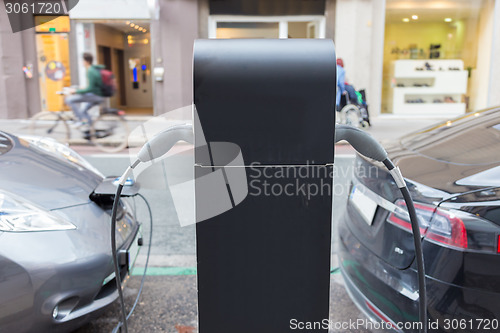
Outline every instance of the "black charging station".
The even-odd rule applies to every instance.
[[[329,318],[329,301],[334,144],[335,119],[336,61],[333,42],[329,40],[310,39],[246,40],[197,40],[194,47],[194,101],[199,120],[195,125],[195,145],[202,142],[196,133],[203,131],[210,155],[212,142],[229,142],[239,146],[244,162],[230,168],[244,168],[249,192],[243,201],[224,212],[196,224],[197,249],[199,333],[275,333],[292,331],[291,322],[319,322]],[[195,172],[196,176],[221,169],[229,173],[229,168],[219,164],[216,157],[195,152]],[[196,204],[217,204],[218,196],[208,196],[195,181]],[[225,177],[228,192],[231,197],[231,177]],[[325,332],[323,327],[308,332]]]

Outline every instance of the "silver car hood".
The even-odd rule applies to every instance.
[[[12,148],[0,155],[0,189],[12,193],[48,210],[51,210],[83,204],[90,202],[89,196],[102,180],[101,176],[81,166],[29,145],[26,141],[20,140],[14,136],[8,136],[11,140]]]

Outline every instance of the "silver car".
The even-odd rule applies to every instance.
[[[110,241],[110,214],[113,194],[95,190],[99,188],[114,188],[111,180],[106,179],[80,156],[69,148],[50,139],[20,138],[0,131],[0,332],[24,332],[71,331],[86,323],[117,298],[117,291],[114,278]],[[122,281],[128,274],[141,244],[139,223],[135,220],[133,208],[123,199],[117,222],[117,245],[119,249],[118,261],[120,265]]]

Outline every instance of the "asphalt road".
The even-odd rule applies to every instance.
[[[182,148],[167,159],[165,163],[157,163],[137,177],[141,185],[141,192],[152,207],[153,215],[153,229],[152,254],[150,260],[150,268],[146,277],[144,291],[139,304],[129,322],[129,332],[163,332],[182,333],[197,332],[197,310],[195,242],[195,225],[180,227],[179,217],[167,184],[165,173],[166,165],[187,166],[191,162]],[[353,155],[336,156],[335,165],[334,196],[332,251],[332,267],[336,267],[336,225],[347,199],[348,185],[352,170]],[[349,298],[343,286],[343,281],[340,274],[334,272],[331,276],[330,307],[330,321],[335,322],[344,322],[355,321],[363,316]],[[105,175],[120,175],[127,166],[130,160],[128,154],[110,155],[99,154],[85,148],[78,149],[97,168]],[[118,321],[119,309],[117,302],[96,320],[79,329],[78,333],[110,332]],[[129,310],[133,303],[139,287],[145,259],[146,247],[143,247],[132,276],[128,281],[125,291],[126,304]],[[146,242],[149,234],[149,218],[144,204],[137,199],[138,218],[143,222],[143,230]],[[348,332],[371,332],[362,328]],[[332,328],[330,332],[344,332]],[[179,209],[188,209],[188,205]]]

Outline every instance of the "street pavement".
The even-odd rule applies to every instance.
[[[441,117],[401,117],[390,115],[382,115],[382,116],[371,118],[372,126],[366,130],[381,142],[387,142],[395,140],[401,136],[428,126],[446,119]],[[0,130],[16,134],[21,134],[30,135],[30,119],[0,119]],[[150,116],[127,116],[128,126],[132,131],[140,125],[154,118]],[[81,145],[85,143],[77,129],[71,128],[71,135],[70,144],[74,144]],[[142,141],[138,138],[132,138],[132,144],[140,144]]]
[[[151,188],[149,179],[154,179],[155,187],[163,187],[161,172],[163,168],[159,162],[148,169],[148,174],[139,176],[141,185],[141,192],[152,205],[154,219],[152,249],[144,292],[136,314],[131,317],[131,332],[169,332],[176,333],[191,327],[196,333],[197,325],[196,281],[195,270],[196,265],[195,248],[195,226],[180,227],[170,193],[163,189]],[[348,146],[338,146],[335,164],[335,193],[332,224],[334,230],[345,205],[354,155]],[[343,281],[338,271],[331,275],[330,319],[335,322],[355,321],[363,316],[349,298],[343,287]],[[118,175],[126,168],[129,158],[126,154],[112,156],[101,154],[88,154],[84,157],[106,175]],[[120,308],[115,304],[98,319],[80,329],[77,333],[108,332],[116,324]],[[136,267],[126,289],[126,301],[130,309],[137,292],[144,266],[146,248],[143,248],[136,263]],[[138,204],[138,218],[143,222],[144,238],[148,239],[149,227],[146,221],[148,217],[143,206]],[[335,231],[332,240],[332,268],[338,267],[336,253],[337,241]],[[176,154],[169,160],[170,164],[182,165],[186,160],[182,153]],[[89,153],[88,149],[76,149],[81,153]],[[352,332],[370,332],[361,329]],[[337,329],[330,332],[342,332]]]
[[[152,251],[143,295],[136,314],[131,317],[131,332],[188,332],[191,327],[196,333],[197,325],[196,280],[195,271],[196,264],[195,249],[195,226],[180,227],[170,193],[166,190],[158,187],[163,187],[162,164],[159,163],[150,167],[147,174],[140,174],[138,181],[142,184],[141,192],[151,204],[154,216]],[[336,254],[337,240],[335,231],[338,220],[342,213],[347,199],[350,177],[352,173],[353,149],[346,145],[338,145],[336,149],[335,172],[335,191],[332,226],[333,230],[332,245],[332,268],[338,267]],[[341,276],[338,271],[331,275],[330,318],[333,322],[344,322],[355,321],[364,317],[351,301],[344,288]],[[89,161],[106,175],[119,175],[127,165],[130,157],[126,154],[105,155],[91,150],[87,147],[74,147]],[[107,332],[116,324],[120,308],[115,304],[97,320],[80,329],[78,333]],[[137,261],[135,269],[127,287],[126,300],[129,310],[135,298],[144,266],[146,248],[143,248]],[[148,216],[143,206],[137,205],[139,218],[143,223],[145,239],[149,236]],[[170,160],[170,164],[181,165],[186,162],[182,148],[176,147],[177,151]],[[349,332],[371,332],[360,328]],[[332,328],[331,332],[342,332]],[[155,186],[151,186],[151,178]]]
[[[150,262],[141,299],[129,323],[130,332],[161,332],[184,333],[197,332],[196,258],[195,253],[195,225],[181,227],[165,177],[165,164],[156,162],[136,180],[142,185],[141,192],[151,205],[153,213],[153,237]],[[342,213],[346,202],[354,157],[354,152],[349,145],[341,144],[336,146],[334,190],[335,189],[332,225],[332,268],[337,267],[336,248],[337,244],[335,231],[338,220]],[[390,117],[379,117],[372,120],[373,127],[367,130],[378,140],[382,142],[392,141],[405,134],[430,125],[437,121],[422,118],[410,119]],[[330,319],[334,322],[347,322],[365,318],[351,301],[344,288],[344,283],[338,271],[331,275],[330,308]],[[118,154],[103,154],[94,147],[87,145],[73,145],[72,147],[81,154],[105,175],[120,175],[130,163],[130,156],[134,151],[125,150]],[[110,332],[117,322],[120,311],[117,302],[102,314],[99,318],[79,329],[77,333]],[[139,288],[146,257],[147,246],[143,246],[132,275],[127,282],[125,297],[128,310],[132,305]],[[26,134],[28,120],[0,120],[0,129],[15,134]],[[168,163],[188,166],[189,160],[186,155],[187,144],[178,144],[173,151]],[[141,202],[137,201],[138,218],[143,224],[144,237],[146,245],[150,233],[149,220],[146,208]],[[130,118],[131,128],[144,122],[148,118]],[[371,332],[361,327],[348,332]],[[330,332],[343,332],[333,328]]]

